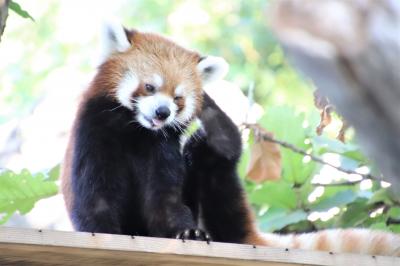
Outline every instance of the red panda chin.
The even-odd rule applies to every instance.
[[[140,113],[137,117],[137,121],[144,127],[153,130],[159,130],[163,128],[165,126],[167,126],[166,122],[164,121],[159,120],[155,118],[148,118],[141,114]]]

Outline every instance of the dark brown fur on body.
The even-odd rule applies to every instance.
[[[237,166],[241,153],[241,136],[239,130],[229,117],[223,112],[209,96],[205,93],[203,108],[199,115],[203,128],[199,130],[188,141],[184,148],[184,156],[187,168],[187,176],[185,180],[184,193],[185,199],[197,218],[200,216],[205,227],[214,241],[260,245],[265,245],[266,241],[261,238],[255,226],[253,213],[250,207],[236,171]]]

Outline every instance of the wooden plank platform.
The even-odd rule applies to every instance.
[[[193,266],[226,265],[237,265],[295,266],[303,265],[340,266],[400,266],[400,258],[351,254],[333,254],[326,252],[319,252],[299,250],[289,250],[245,245],[229,244],[213,242],[209,244],[199,241],[187,241],[183,242],[179,240],[159,238],[141,237],[134,237],[121,235],[99,234],[93,235],[89,233],[53,231],[6,227],[0,227],[0,265],[117,265],[189,265]]]

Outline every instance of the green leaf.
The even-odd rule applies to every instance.
[[[189,137],[193,135],[199,128],[200,130],[200,126],[199,123],[195,122],[191,122],[185,131],[185,136]]]
[[[371,229],[378,230],[380,230],[389,231],[389,229],[385,222],[379,222],[377,223],[372,224],[369,228]]]
[[[250,132],[248,141],[245,143],[244,147],[245,147],[243,152],[242,153],[239,164],[238,165],[238,171],[239,175],[241,178],[245,178],[247,174],[247,170],[250,160],[251,147],[254,143],[254,136],[253,132]]]
[[[238,173],[241,178],[245,178],[247,173],[247,169],[250,159],[250,149],[248,146],[247,149],[246,147],[242,153],[238,166]]]
[[[323,201],[335,195],[340,192],[349,190],[349,189],[354,191],[354,189],[352,187],[348,186],[327,186],[329,187],[324,187],[324,191],[321,197],[317,198],[318,199],[314,202],[310,203],[310,206],[313,206],[318,204],[318,203]]]
[[[34,206],[38,200],[52,196],[56,194],[58,190],[58,188],[54,181],[45,178],[45,176],[41,173],[33,175],[28,170],[22,170],[19,175],[7,170],[0,173],[0,224],[4,223],[17,211],[23,214],[28,213]]]
[[[389,211],[388,212],[388,216],[391,218],[396,219],[400,219],[400,207],[391,207]]]
[[[341,191],[330,197],[326,198],[319,202],[310,206],[311,210],[314,211],[326,211],[334,207],[341,206],[348,204],[352,202],[357,198],[357,194],[352,190],[348,189],[349,190]]]
[[[272,107],[266,110],[266,114],[260,119],[259,123],[267,130],[273,133],[275,138],[286,142],[306,151],[311,148],[311,144],[304,144],[307,137],[306,131],[303,127],[303,123],[305,119],[305,114],[297,114],[293,108],[285,106],[281,106],[279,107]],[[282,156],[282,169],[283,167],[282,176],[284,180],[298,184],[302,184],[309,178],[316,168],[316,164],[312,161],[305,163],[303,161],[304,156],[286,148],[281,148]]]
[[[345,169],[354,170],[361,165],[360,164],[358,161],[357,161],[350,158],[344,157],[345,156],[340,156],[340,165]]]
[[[9,8],[19,15],[24,18],[28,18],[34,21],[33,17],[26,11],[17,3],[11,0],[9,3]]]
[[[365,199],[357,199],[356,201],[352,203],[348,206],[346,211],[343,213],[338,221],[338,226],[343,228],[354,227],[360,226],[363,222],[369,218],[369,216],[367,204],[367,200]]]
[[[348,147],[340,141],[326,137],[327,136],[321,135],[323,136],[313,136],[311,140],[312,140],[313,146],[315,147],[316,151],[318,154],[322,154],[327,152],[342,153],[348,151]]]
[[[370,163],[369,161],[364,155],[361,151],[361,150],[358,149],[353,151],[348,151],[341,154],[342,155],[346,157],[357,161],[361,164],[365,165]]]
[[[319,154],[327,152],[331,152],[341,154],[346,153],[344,152],[358,151],[359,149],[356,145],[352,144],[345,144],[338,140],[329,138],[323,135],[321,136],[315,136],[312,138],[312,142],[317,150]]]
[[[343,143],[336,139],[332,139],[322,135],[323,136],[313,136],[311,139],[314,147],[317,154],[323,154],[328,152],[340,154],[340,155],[358,162],[358,164],[366,164],[368,161],[362,153],[360,149],[357,145],[349,143]]]
[[[373,204],[378,202],[382,202],[388,205],[390,205],[393,203],[391,199],[387,189],[385,188],[383,188],[376,191],[368,202],[368,204]]]
[[[400,224],[392,224],[394,225],[390,225],[389,228],[392,232],[399,234],[400,234]]]
[[[307,206],[311,203],[308,200],[308,198],[310,194],[315,188],[316,187],[312,185],[310,181],[312,177],[310,177],[309,180],[302,185],[298,188],[297,187],[297,192],[298,200],[302,206]]]
[[[250,201],[254,204],[262,205],[266,204],[272,207],[278,207],[286,209],[295,209],[297,204],[297,198],[295,193],[291,184],[288,183],[281,179],[279,182],[268,181],[263,184],[261,188],[253,191],[250,195]]]
[[[51,169],[50,170],[48,173],[48,177],[47,180],[52,181],[57,181],[60,175],[60,166],[59,164],[57,165]]]
[[[13,213],[3,213],[5,214],[0,213],[0,225],[6,223],[11,217]]]
[[[297,210],[292,212],[287,212],[287,210],[278,208],[270,208],[260,219],[260,226],[261,230],[266,232],[270,232],[281,229],[288,225],[300,222],[301,221],[307,220],[307,213],[301,210]]]

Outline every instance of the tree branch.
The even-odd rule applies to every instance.
[[[332,183],[310,183],[314,186],[321,186],[325,187],[336,186],[350,186],[358,184],[365,180],[369,180],[371,179],[366,179],[362,178],[362,179],[355,181],[338,182]]]
[[[3,33],[5,28],[6,22],[8,15],[8,8],[9,0],[0,0],[0,40],[1,42],[1,37]]]
[[[263,130],[259,125],[255,124],[244,124],[245,127],[251,129],[255,131],[257,135],[261,136],[263,140],[271,142],[276,143],[285,148],[289,149],[294,152],[302,155],[307,156],[312,160],[318,163],[322,164],[327,165],[341,172],[348,174],[354,174],[359,175],[362,179],[360,180],[341,183],[321,184],[312,184],[315,185],[327,186],[350,185],[356,184],[364,180],[368,179],[375,180],[380,180],[382,179],[370,174],[363,174],[353,170],[342,168],[344,167],[337,166],[325,161],[321,158],[318,157],[291,144],[281,140],[278,140],[273,137],[260,131]]]

